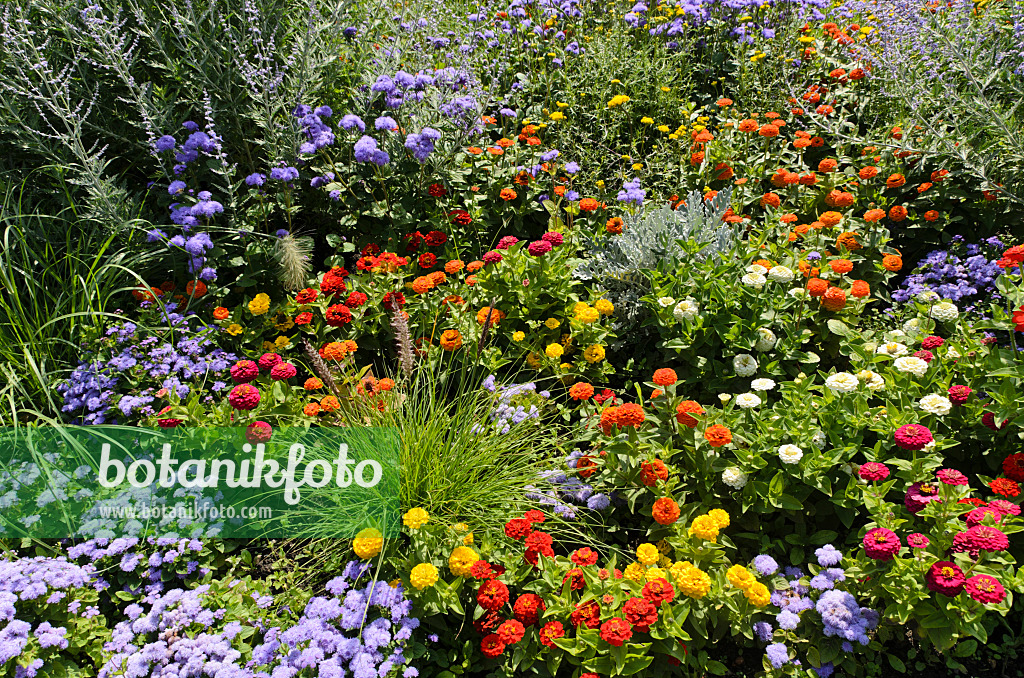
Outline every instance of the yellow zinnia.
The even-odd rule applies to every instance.
[[[417,507],[409,510],[403,517],[403,522],[405,526],[411,529],[418,529],[427,523],[429,519],[429,514],[422,508]]]
[[[249,302],[248,307],[249,310],[253,315],[258,316],[265,314],[269,311],[270,301],[270,296],[264,293],[259,293]]]
[[[418,591],[434,585],[438,579],[438,571],[434,565],[427,563],[422,563],[415,566],[412,570],[410,576],[410,582]]]

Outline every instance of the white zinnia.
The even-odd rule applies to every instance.
[[[935,305],[930,309],[929,316],[940,322],[951,322],[957,319],[959,312],[957,306],[949,302],[941,302]]]
[[[767,268],[759,264],[752,264],[745,269],[749,273],[754,273],[762,275],[766,274],[768,272]]]
[[[768,278],[776,282],[787,283],[793,280],[795,276],[793,271],[789,268],[785,266],[775,266],[768,272]]]
[[[781,462],[789,464],[794,464],[799,462],[803,455],[803,451],[798,446],[791,444],[785,444],[778,448],[778,452]]]
[[[919,377],[923,376],[927,371],[928,367],[928,363],[921,359],[913,356],[905,356],[897,359],[894,363],[894,367],[901,372],[906,373],[911,373]]]
[[[658,297],[657,303],[663,308],[666,308],[673,305],[675,303],[675,299],[669,296]]]
[[[882,344],[875,349],[875,353],[890,356],[894,358],[897,358],[907,354],[908,350],[907,346],[901,343],[893,341]]]
[[[805,299],[809,297],[808,291],[802,287],[793,288],[788,291],[789,295],[797,299]]]
[[[741,282],[746,285],[758,288],[762,287],[766,282],[765,276],[759,273],[753,272],[745,274],[741,279]]]
[[[699,306],[693,298],[688,297],[677,304],[673,311],[673,315],[677,320],[681,321],[695,318],[699,312]]]
[[[771,329],[765,328],[760,328],[758,331],[758,339],[755,344],[755,350],[762,352],[768,351],[775,347],[777,341],[777,337]]]
[[[736,405],[743,409],[747,409],[759,406],[762,402],[760,397],[753,393],[744,393],[736,396]]]
[[[870,370],[863,370],[857,374],[858,379],[865,382],[869,390],[874,391],[883,389],[885,386],[884,378],[879,374]]]
[[[751,384],[751,388],[756,391],[767,391],[771,390],[776,386],[776,382],[774,380],[767,378],[760,378],[752,380]]]
[[[840,372],[829,376],[826,380],[825,385],[831,390],[838,393],[847,393],[856,390],[859,384],[857,377],[850,373],[846,372]]]
[[[924,302],[933,301],[939,299],[939,295],[935,292],[931,290],[925,290],[917,294],[917,300]]]
[[[755,358],[749,354],[739,354],[734,357],[733,366],[736,375],[740,377],[746,377],[753,376],[756,372],[758,368],[758,364]]]
[[[724,470],[722,474],[722,481],[729,486],[735,489],[740,489],[744,487],[747,482],[747,475],[738,468],[736,467],[731,467]]]
[[[926,412],[939,416],[943,416],[947,414],[951,411],[952,405],[951,401],[946,397],[936,394],[930,394],[921,398],[919,402],[919,407]]]
[[[950,346],[946,350],[946,356],[953,359],[957,359],[963,356],[954,348]]]
[[[812,444],[820,448],[827,442],[827,438],[824,432],[819,430],[812,434]]]

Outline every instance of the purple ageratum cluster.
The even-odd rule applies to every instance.
[[[87,619],[99,615],[97,607],[87,603],[95,597],[94,590],[97,584],[96,569],[93,565],[80,566],[62,557],[11,558],[6,555],[0,562],[0,642],[0,667],[4,670],[15,667],[14,674],[19,678],[34,678],[50,659],[69,646],[68,626],[74,625],[77,618]],[[27,654],[32,661],[21,658]]]
[[[503,386],[497,385],[495,375],[491,375],[481,384],[484,389],[498,395],[488,415],[488,420],[497,432],[503,435],[509,432],[512,427],[532,419],[539,419],[540,411],[536,404],[527,402],[523,405],[521,396],[536,393],[536,384],[532,382]],[[543,390],[538,396],[546,400],[551,394]],[[473,428],[474,432],[482,431],[483,427],[477,423]]]
[[[96,538],[82,541],[67,548],[68,558],[74,561],[87,561],[86,566],[101,572],[131,573],[137,576],[139,580],[125,583],[122,590],[132,596],[145,595],[155,595],[163,592],[167,583],[176,580],[185,582],[194,577],[201,578],[210,572],[210,568],[201,565],[200,560],[204,545],[201,540],[193,538],[163,537],[149,537],[145,539],[134,537]],[[105,582],[102,578],[97,577],[97,581]]]
[[[949,250],[935,250],[929,253],[892,293],[893,300],[905,304],[924,292],[934,292],[941,298],[951,300],[967,313],[982,312],[975,304],[984,304],[1001,299],[994,282],[1001,275],[1013,275],[996,265],[1006,247],[998,237],[992,237],[979,244],[965,244],[963,236],[957,235],[953,239]]]
[[[301,103],[293,110],[293,115],[297,118],[306,140],[300,146],[300,154],[310,155],[325,147],[333,145],[335,138],[334,131],[324,122],[324,118],[330,118],[334,112],[328,105],[320,106],[314,109],[307,105]],[[360,131],[365,131],[365,125],[356,115],[345,115],[341,124],[344,129],[351,129],[357,126]]]
[[[188,165],[199,159],[201,153],[213,157],[221,157],[223,139],[210,129],[203,131],[199,130],[198,124],[192,121],[185,121],[182,126],[189,134],[185,141],[179,146],[175,137],[171,135],[163,135],[154,141],[154,151],[158,153],[173,152],[176,163],[173,168],[174,174],[179,175],[187,169]]]
[[[552,506],[555,513],[563,518],[572,519],[576,517],[577,507],[595,511],[603,511],[610,507],[614,497],[603,493],[595,492],[593,487],[577,476],[570,476],[564,472],[555,470],[541,472],[541,478],[548,486],[541,488],[530,486],[526,497],[543,505]],[[575,449],[566,458],[566,468],[575,469],[580,458],[586,455],[581,451]]]
[[[332,597],[315,597],[310,600],[299,620],[289,628],[273,627],[266,631],[261,644],[255,646],[246,670],[266,669],[266,672],[242,674],[261,676],[293,676],[306,669],[315,669],[319,676],[326,678],[375,678],[394,674],[409,662],[405,650],[414,632],[419,626],[419,619],[411,617],[412,601],[406,598],[401,585],[393,587],[384,581],[371,580],[364,588],[356,588],[357,581],[369,570],[368,564],[355,561],[348,564],[342,575],[328,582],[326,588]],[[416,669],[406,668],[402,675],[406,678],[414,678],[417,674]]]
[[[164,593],[147,596],[141,604],[131,604],[125,610],[126,619],[116,624],[103,650],[110,655],[98,672],[99,678],[122,676],[126,678],[169,678],[183,675],[200,676],[231,676],[235,678],[250,677],[256,675],[243,664],[241,651],[234,646],[242,630],[242,622],[229,618],[226,608],[210,608],[213,598],[210,594],[211,585],[206,584],[191,590],[174,589]],[[253,620],[245,619],[247,625]]]
[[[436,74],[432,75],[421,71],[413,75],[403,70],[399,70],[392,76],[381,74],[369,88],[371,92],[383,95],[385,108],[396,109],[408,101],[422,101],[428,87],[436,84]]]
[[[204,326],[192,327],[189,321],[196,316],[186,316],[177,312],[175,303],[171,302],[163,307],[162,320],[176,330],[173,341],[166,341],[154,336],[145,336],[133,322],[110,327],[99,344],[110,358],[93,358],[80,364],[57,390],[64,400],[62,410],[74,420],[86,424],[114,423],[117,414],[110,411],[113,406],[125,420],[152,415],[156,390],[168,389],[184,400],[191,392],[193,384],[210,382],[209,389],[215,393],[227,388],[226,373],[238,357],[217,347],[210,336],[214,330]]]
[[[370,136],[364,135],[355,143],[353,149],[354,157],[357,162],[367,162],[372,163],[380,167],[384,166],[390,162],[390,157],[388,153],[378,148],[378,142]]]
[[[421,163],[425,162],[429,156],[434,150],[435,146],[435,142],[441,138],[441,132],[429,127],[423,127],[419,133],[412,133],[407,135],[404,145],[412,154],[415,159]]]
[[[622,190],[619,191],[617,198],[620,202],[632,203],[642,207],[647,192],[641,188],[641,181],[637,177],[632,180],[624,183]]]
[[[853,651],[852,642],[857,642],[863,646],[869,643],[867,632],[876,628],[879,622],[878,612],[865,607],[860,607],[855,598],[848,592],[837,590],[828,590],[821,594],[815,606],[823,624],[825,636],[841,637],[844,641],[842,648],[847,652]]]

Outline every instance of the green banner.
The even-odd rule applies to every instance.
[[[269,537],[352,537],[364,529],[376,529],[385,537],[397,536],[400,528],[398,432],[390,428],[242,428],[186,427],[156,429],[110,426],[81,426],[77,427],[0,428],[0,536],[37,538],[196,537],[252,538]]]

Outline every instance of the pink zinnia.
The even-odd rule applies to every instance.
[[[249,442],[254,444],[267,442],[271,438],[273,430],[269,423],[262,421],[257,421],[250,424],[246,429],[246,438]]]
[[[934,359],[934,355],[931,351],[925,350],[919,350],[914,353],[913,356],[919,358],[927,363],[929,363]]]
[[[968,400],[970,395],[973,391],[970,387],[963,385],[953,385],[948,390],[948,396],[951,403],[958,406],[963,405]]]
[[[230,369],[230,373],[233,380],[237,383],[247,383],[257,378],[259,374],[259,368],[256,363],[250,360],[242,360],[235,363]]]
[[[968,480],[966,476],[957,470],[945,468],[947,469],[940,469],[936,474],[939,480],[945,484],[956,486],[964,486],[968,485]]]
[[[1003,499],[995,499],[988,503],[988,507],[992,508],[1004,515],[1011,515],[1016,516],[1021,515],[1021,507],[1014,503]]]
[[[265,353],[258,359],[259,367],[264,370],[270,370],[277,365],[283,362],[283,360],[281,356],[275,353]]]
[[[955,564],[949,561],[940,561],[933,564],[925,576],[928,589],[949,597],[955,597],[964,590],[965,578],[963,571]]]
[[[929,503],[933,501],[941,501],[938,495],[938,489],[934,484],[928,483],[914,483],[908,489],[906,493],[904,502],[906,507],[911,513],[915,514],[922,510]]]
[[[940,337],[933,335],[923,338],[921,345],[923,349],[927,349],[929,350],[943,345],[945,340]]]
[[[545,240],[538,240],[530,243],[527,248],[530,255],[536,257],[544,255],[552,250],[552,244]]]
[[[915,451],[923,449],[934,440],[929,428],[916,424],[908,424],[898,428],[894,435],[896,444],[903,449]]]
[[[501,250],[507,250],[512,246],[519,242],[518,238],[511,236],[505,236],[499,240],[499,242],[496,247],[496,249]]]
[[[551,245],[556,247],[562,245],[564,241],[564,237],[562,233],[555,231],[548,231],[542,236],[542,240],[549,242]]]
[[[1009,422],[1009,419],[1004,420],[1000,426],[995,423],[995,416],[993,412],[984,412],[982,416],[982,424],[991,430],[998,431]]]
[[[296,367],[290,363],[282,362],[273,367],[270,374],[271,378],[277,380],[285,380],[295,377],[297,373]]]
[[[907,541],[908,545],[913,548],[925,548],[930,544],[930,540],[926,535],[919,533],[913,533],[907,536]]]
[[[232,407],[238,410],[252,410],[259,404],[261,396],[259,390],[255,387],[249,384],[239,384],[229,393],[228,400]]]
[[[965,520],[968,526],[971,527],[981,524],[987,515],[991,515],[996,523],[1000,522],[1003,514],[998,510],[989,506],[982,506],[972,510],[965,515]]]
[[[867,532],[863,539],[863,545],[867,556],[873,559],[884,561],[892,560],[894,556],[898,553],[902,545],[899,538],[893,531],[883,528],[876,528]]]
[[[1003,551],[1007,549],[1009,544],[1007,536],[997,528],[985,525],[977,525],[969,528],[966,532],[966,542],[969,548],[973,551]]]
[[[883,464],[876,462],[868,462],[860,466],[858,473],[861,478],[868,481],[880,481],[886,479],[890,474],[890,470]]]
[[[492,250],[487,252],[483,255],[482,260],[485,264],[489,264],[498,263],[502,261],[503,257],[502,253],[496,250]]]
[[[1006,595],[1005,590],[998,580],[988,575],[979,574],[972,577],[965,582],[965,589],[970,597],[979,602],[997,604],[1003,601]]]

